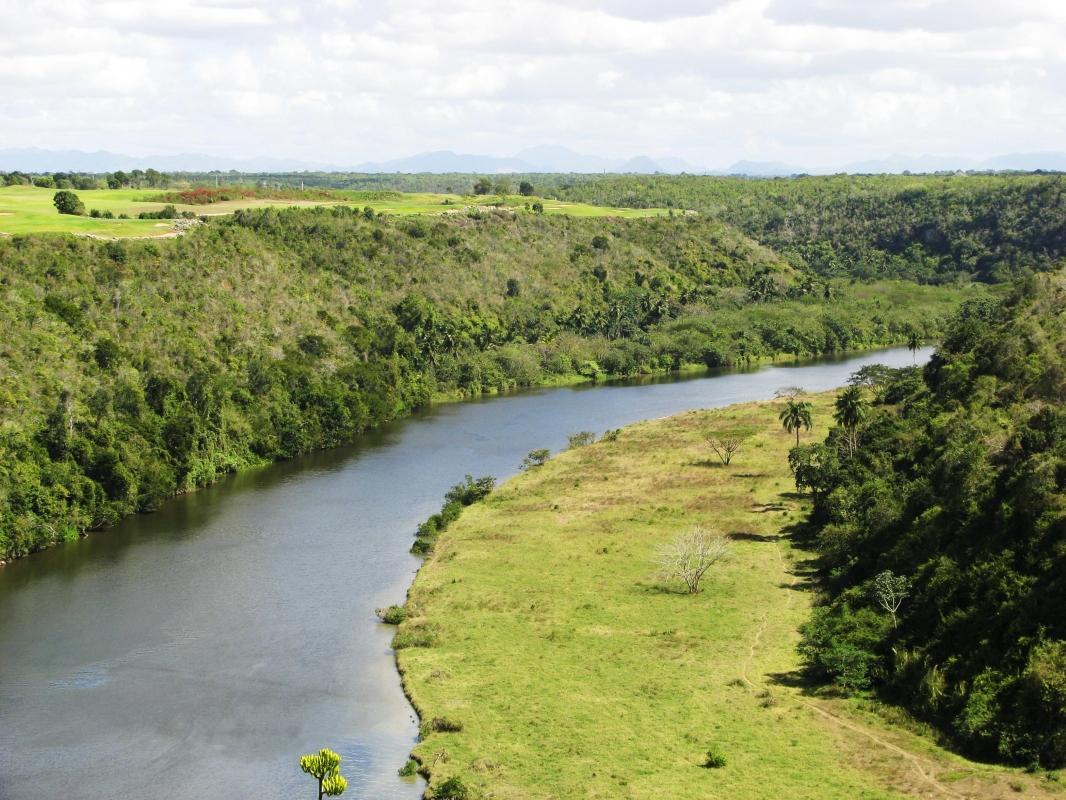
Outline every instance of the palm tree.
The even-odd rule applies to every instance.
[[[799,437],[801,428],[811,429],[812,425],[811,416],[811,403],[790,398],[779,415],[780,420],[787,431],[796,434],[796,446],[799,447]]]
[[[916,352],[922,345],[922,339],[920,335],[917,331],[911,331],[908,337],[907,346],[912,354],[912,362],[916,362]]]
[[[868,414],[868,406],[862,395],[861,389],[855,385],[846,389],[838,396],[835,405],[834,420],[844,429],[847,439],[850,455],[854,455],[857,448],[858,427]]]

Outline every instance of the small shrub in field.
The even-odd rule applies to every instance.
[[[436,638],[432,630],[424,627],[412,627],[397,632],[392,641],[392,649],[399,650],[415,647],[421,647],[426,648],[431,647],[436,643]]]
[[[550,457],[550,451],[545,448],[541,448],[530,451],[524,459],[521,465],[522,470],[527,470],[536,467],[542,466]]]
[[[459,721],[444,717],[436,717],[423,724],[426,732],[461,732],[463,729],[463,724]]]
[[[386,608],[380,608],[376,610],[377,616],[381,619],[383,623],[391,625],[398,625],[404,621],[407,617],[407,611],[405,607],[398,605],[392,605]]]
[[[724,755],[717,746],[712,746],[707,752],[703,767],[714,769],[725,767],[726,763],[726,759]]]
[[[433,800],[468,800],[471,796],[470,791],[460,779],[456,777],[450,777],[433,790],[432,796]]]
[[[600,441],[605,442],[612,442],[617,441],[621,432],[620,428],[616,429],[605,431],[600,440]]]
[[[418,763],[412,759],[408,759],[406,763],[398,771],[399,776],[404,777],[411,777],[418,773]]]
[[[568,445],[569,449],[573,449],[586,446],[595,442],[596,438],[595,434],[590,431],[582,431],[568,436]]]

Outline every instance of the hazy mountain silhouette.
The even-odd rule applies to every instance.
[[[490,174],[524,172],[675,174],[679,173],[771,177],[804,173],[827,174],[841,172],[864,174],[969,170],[1066,171],[1066,152],[1011,153],[982,159],[932,155],[908,156],[896,154],[885,158],[859,161],[839,166],[806,167],[770,161],[740,160],[724,168],[710,168],[689,163],[679,158],[638,155],[628,159],[613,159],[581,153],[561,145],[542,145],[524,149],[509,157],[458,153],[448,150],[432,151],[380,162],[346,163],[309,162],[277,157],[253,157],[239,159],[193,153],[137,157],[105,151],[51,150],[36,148],[0,149],[0,171],[22,170],[29,172],[73,171],[98,173],[149,167],[169,172],[205,172],[213,170],[251,172],[346,171],[384,173],[450,172]]]

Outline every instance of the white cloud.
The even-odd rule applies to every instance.
[[[454,0],[446,5],[433,0],[320,0],[298,4],[273,0],[169,0],[164,5],[122,0],[30,3],[0,0],[0,18],[18,19],[18,35],[0,39],[0,147],[35,146],[142,153],[206,152],[232,156],[264,155],[346,164],[443,148],[509,154],[529,145],[557,142],[609,156],[676,155],[712,167],[745,157],[814,165],[902,152],[986,155],[1010,151],[1061,149],[1066,127],[1066,5],[1058,0],[1026,0],[994,5],[983,0],[889,0],[876,4],[839,0],[668,0],[653,4],[631,0]]]

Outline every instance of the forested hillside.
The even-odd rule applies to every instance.
[[[692,215],[642,220],[584,219],[507,211],[452,214],[437,218],[387,217],[340,207],[331,209],[249,211],[207,222],[177,239],[108,241],[62,236],[0,237],[0,359],[0,559],[18,556],[159,504],[169,496],[208,483],[224,473],[345,441],[363,429],[403,414],[437,395],[468,395],[521,385],[668,370],[694,364],[717,366],[782,354],[808,355],[938,336],[940,323],[971,290],[896,284],[847,284],[800,272],[728,225]]]
[[[776,250],[793,265],[827,276],[889,277],[941,283],[964,277],[987,282],[1002,282],[1024,269],[1047,270],[1066,254],[1066,177],[1060,174],[974,174],[940,175],[846,175],[756,179],[712,176],[531,174],[511,176],[505,184],[527,182],[542,196],[614,207],[689,209],[735,226],[759,242]],[[371,175],[323,173],[315,175],[259,175],[246,178],[273,183],[369,190],[473,192],[476,175],[385,174]]]
[[[689,209],[733,225],[798,266],[822,275],[905,278],[925,282],[946,282],[961,276],[998,283],[1025,269],[1046,270],[1066,254],[1066,177],[1060,174],[959,174],[944,175],[842,175],[760,179],[712,176],[531,174],[511,176],[502,182],[511,185],[528,182],[538,195],[614,207]],[[471,192],[478,177],[458,174],[322,174],[252,175],[243,179],[293,186],[302,185],[353,189],[452,192]],[[211,176],[187,176],[210,181]]]
[[[873,391],[879,404],[859,426],[854,454],[845,428],[836,428],[824,444],[797,448],[792,455],[799,485],[812,491],[815,503],[813,514],[830,600],[807,627],[804,647],[813,671],[849,688],[872,686],[942,727],[948,737],[979,756],[1058,768],[1066,764],[1066,315],[1066,281],[1061,273],[1024,280],[1006,301],[978,300],[964,305],[925,372],[904,369]]]
[[[1066,254],[1066,178],[1061,175],[837,176],[758,180],[685,176],[610,176],[559,187],[559,197],[613,205],[639,207],[661,206],[694,209],[732,224],[767,246],[773,247],[795,265],[806,266],[821,275],[850,275],[906,278],[928,282],[950,281],[961,275],[988,282],[1005,281],[1022,269],[1047,269]]]

